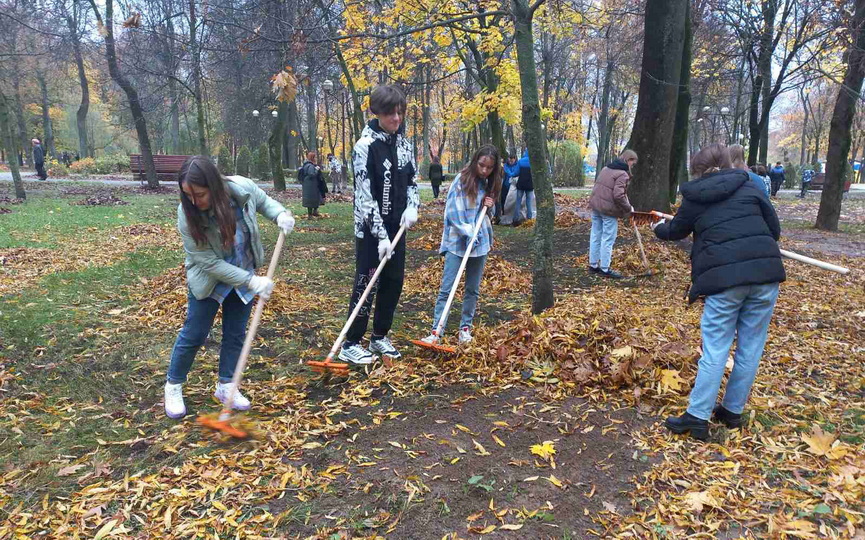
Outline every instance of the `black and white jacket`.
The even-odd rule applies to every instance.
[[[416,169],[411,143],[404,135],[404,126],[401,126],[396,134],[392,135],[380,128],[377,119],[372,119],[364,129],[353,151],[353,160],[355,180],[354,193],[354,209],[355,237],[362,238],[368,233],[380,240],[389,238],[388,230],[394,233],[398,228],[402,214],[408,206],[418,208],[420,204],[418,189],[415,179]]]

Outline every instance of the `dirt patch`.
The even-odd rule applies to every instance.
[[[783,230],[782,247],[787,247],[798,252],[813,252],[815,256],[819,257],[821,253],[832,256],[865,257],[865,235],[856,235],[815,230],[804,230],[788,228]]]
[[[449,387],[430,394],[408,398],[383,397],[380,404],[334,420],[364,427],[344,430],[330,443],[309,457],[314,468],[325,471],[348,460],[345,482],[331,484],[335,490],[311,502],[309,524],[291,531],[303,535],[315,532],[311,525],[328,523],[363,534],[386,534],[395,538],[440,538],[450,533],[463,535],[495,530],[499,537],[530,538],[572,536],[585,537],[598,526],[590,516],[601,512],[630,514],[629,492],[633,477],[650,468],[649,458],[631,446],[630,432],[650,423],[632,409],[608,410],[577,398],[547,403],[532,389],[512,388],[498,395],[485,396],[468,387]],[[534,455],[530,449],[547,441],[555,451],[551,462]],[[271,511],[289,510],[283,501],[273,501]]]

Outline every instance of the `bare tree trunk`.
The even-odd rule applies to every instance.
[[[610,160],[609,152],[611,131],[609,124],[610,95],[612,90],[612,80],[614,64],[612,58],[608,58],[605,73],[601,97],[601,108],[597,126],[598,136],[598,146],[595,179],[602,169]]]
[[[195,0],[189,0],[189,29],[190,47],[192,55],[192,78],[194,97],[196,108],[196,117],[198,129],[198,153],[206,156],[208,152],[203,94],[201,82],[202,77],[201,72],[201,48],[199,44],[197,35],[198,29],[197,17],[195,10]]]
[[[29,164],[33,164],[31,143],[27,134],[24,112],[21,99],[19,70],[16,59],[13,76],[14,104],[18,130],[17,137],[19,144],[18,152],[22,160]]]
[[[804,91],[800,88],[799,93],[803,108],[803,116],[804,114],[800,146],[800,153],[799,166],[801,167],[805,162],[807,147],[807,131],[809,115],[809,109],[807,99],[804,94]]]
[[[851,142],[851,129],[855,115],[857,103],[865,76],[865,0],[856,0],[853,34],[853,43],[847,53],[847,71],[836,101],[830,126],[828,149],[826,163],[826,175],[815,227],[822,230],[837,231],[840,216],[845,174],[849,166],[847,161]]]
[[[532,21],[534,13],[526,0],[512,0],[518,64],[522,93],[522,118],[524,135],[528,148],[537,207],[537,217],[534,229],[533,250],[533,270],[532,311],[537,314],[555,305],[555,297],[553,287],[553,251],[552,247],[555,213],[552,184],[548,178],[546,148],[540,114],[537,74],[534,56],[534,43]]]
[[[285,191],[286,187],[282,161],[283,139],[285,132],[286,118],[288,115],[288,104],[283,101],[278,101],[278,115],[268,142],[269,155],[274,187],[276,191]]]
[[[680,182],[688,181],[686,169],[689,115],[691,99],[690,88],[690,76],[692,60],[692,46],[693,34],[690,7],[690,2],[686,2],[685,11],[685,34],[682,52],[681,74],[679,83],[675,123],[673,131],[673,137],[671,153],[669,179],[669,200],[671,204],[676,202],[677,189]]]
[[[431,90],[432,66],[427,65],[422,71],[422,86],[421,95],[423,96],[422,107],[422,119],[423,123],[422,132],[422,152],[424,156],[428,156],[429,152],[429,126],[431,118],[430,102],[431,100]],[[420,162],[427,161],[424,159],[420,160]],[[426,174],[427,170],[422,172]]]
[[[306,87],[306,110],[308,134],[307,139],[307,150],[318,153],[317,125],[316,104],[316,96],[314,84],[310,76],[309,83]]]
[[[56,158],[57,155],[55,145],[55,141],[52,122],[50,116],[50,104],[48,94],[47,83],[43,72],[37,70],[37,78],[40,88],[43,125],[43,137],[46,150],[50,156]]]
[[[757,161],[759,149],[761,130],[759,119],[759,107],[760,95],[762,87],[762,75],[754,75],[752,69],[752,82],[749,111],[749,134],[748,157],[747,161],[748,165],[754,165]]]
[[[137,90],[122,72],[118,64],[113,31],[113,0],[105,0],[105,17],[103,21],[95,0],[89,0],[99,23],[103,26],[105,39],[106,50],[105,54],[111,77],[119,85],[126,95],[135,125],[148,186],[152,188],[159,188],[159,183],[153,160],[150,140],[147,129],[146,121]]]
[[[26,193],[23,182],[21,177],[17,155],[16,140],[12,123],[10,120],[9,101],[4,95],[0,94],[0,144],[5,148],[8,159],[8,163],[12,174],[16,198],[22,199],[26,199]]]
[[[688,0],[648,0],[646,4],[644,48],[638,105],[633,129],[628,147],[637,152],[639,159],[629,186],[629,198],[637,210],[669,210],[670,163],[684,45],[687,7]]]
[[[89,85],[85,69],[78,30],[77,23],[78,4],[76,3],[73,8],[76,14],[76,18],[66,15],[66,21],[69,29],[72,42],[73,53],[76,65],[81,91],[81,101],[76,114],[76,119],[78,134],[79,157],[84,158],[89,156],[89,148],[87,132],[87,117],[89,109]]]

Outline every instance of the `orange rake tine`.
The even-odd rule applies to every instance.
[[[234,438],[243,439],[250,437],[250,433],[232,426],[229,421],[230,419],[223,420],[209,416],[202,416],[197,418],[198,423],[207,428],[224,433]]]
[[[456,348],[449,346],[443,345],[436,343],[427,343],[420,340],[410,340],[411,343],[420,347],[442,353],[453,354],[457,352]]]

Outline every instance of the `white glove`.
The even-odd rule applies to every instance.
[[[409,206],[402,214],[400,222],[400,226],[404,226],[408,229],[410,229],[416,224],[418,220],[418,216],[417,209],[413,207]]]
[[[265,276],[257,276],[253,275],[250,279],[247,285],[248,289],[254,294],[258,295],[265,300],[269,298],[274,288],[274,281]]]
[[[389,239],[381,239],[378,244],[378,248],[379,260],[390,259],[392,255],[392,250],[391,243]]]
[[[663,217],[660,221],[650,224],[650,226],[653,231],[661,224],[666,222],[666,219],[664,218]]]
[[[295,220],[290,212],[287,211],[280,214],[277,218],[276,222],[278,227],[287,235],[291,233],[295,225]]]

